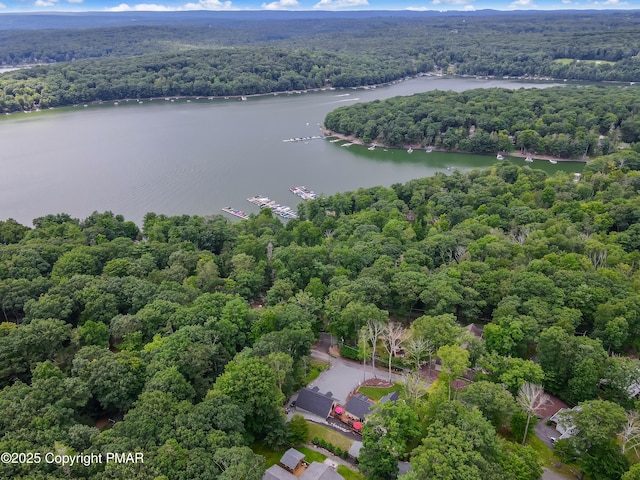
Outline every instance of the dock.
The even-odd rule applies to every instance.
[[[312,136],[298,137],[287,139],[283,139],[282,141],[286,143],[293,142],[307,141],[311,140],[320,139],[326,138],[323,136],[318,135],[314,135]]]
[[[255,196],[247,198],[249,202],[257,205],[261,208],[269,208],[277,215],[283,218],[287,219],[298,218],[297,212],[290,207],[285,205],[281,205],[270,199],[270,198],[258,195],[259,196]]]
[[[314,192],[308,189],[304,186],[298,186],[296,187],[291,187],[290,190],[291,192],[304,200],[311,200],[317,198],[317,194]]]
[[[225,207],[221,209],[222,211],[231,215],[238,217],[242,219],[249,219],[249,215],[242,211],[231,207]]]

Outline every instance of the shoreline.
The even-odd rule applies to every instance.
[[[325,86],[301,90],[279,91],[251,94],[244,94],[222,96],[208,95],[174,95],[133,98],[129,97],[107,100],[94,100],[84,103],[60,105],[54,107],[34,108],[27,110],[17,110],[10,112],[0,112],[0,118],[22,113],[39,113],[66,108],[70,109],[86,105],[96,105],[125,102],[136,102],[164,100],[201,100],[205,99],[214,100],[240,100],[259,97],[300,94],[336,90],[363,90],[374,89],[394,85],[405,81],[422,77],[447,78],[457,78],[483,80],[536,82],[544,83],[553,82],[564,82],[564,80],[546,77],[512,76],[493,76],[471,75],[445,74],[439,71],[431,71],[427,72],[421,72],[379,84],[363,85],[348,87],[339,87]],[[21,67],[6,66],[15,70],[26,69],[51,64],[35,64]],[[585,82],[585,80],[572,80],[572,82]],[[628,84],[628,82],[608,82],[613,83]],[[562,160],[566,161],[580,161],[578,160]],[[438,150],[433,151],[446,151]]]
[[[338,138],[342,140],[350,142],[356,145],[365,146],[369,145],[377,148],[381,148],[398,150],[407,149],[413,146],[407,144],[402,147],[393,147],[377,143],[367,144],[360,139],[357,138],[352,135],[346,135],[331,131],[321,126],[321,130],[326,137],[331,137]],[[496,152],[506,157],[519,158],[524,159],[529,156],[534,160],[553,160],[559,162],[571,162],[588,163],[591,158],[575,159],[555,157],[550,155],[527,154],[517,151],[515,152]],[[469,152],[458,150],[448,150],[440,148],[431,147],[433,152],[448,153],[458,153],[476,155],[492,155],[489,153],[483,153]],[[416,149],[422,149],[425,147],[416,147]]]

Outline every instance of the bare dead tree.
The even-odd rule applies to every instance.
[[[392,378],[391,371],[392,357],[396,356],[397,351],[402,343],[405,330],[401,324],[394,322],[390,322],[383,330],[382,335],[385,348],[389,356],[388,366],[389,372],[389,381],[390,383]]]
[[[375,363],[376,347],[378,339],[382,333],[385,327],[384,323],[378,320],[368,320],[366,325],[368,338],[371,343],[372,347],[372,351],[371,355],[372,361],[371,363],[374,376],[376,376],[375,367]]]
[[[625,412],[627,421],[623,428],[621,433],[622,447],[622,453],[624,454],[629,448],[633,449],[637,456],[638,452],[637,448],[640,446],[640,419],[636,411]]]
[[[427,383],[418,372],[412,372],[404,377],[404,386],[403,386],[405,394],[409,402],[413,405],[415,405],[420,397],[424,395],[427,391],[428,387]]]
[[[467,252],[467,248],[461,245],[458,245],[455,250],[454,257],[457,263],[459,263],[462,258]]]
[[[608,252],[605,250],[595,250],[586,254],[594,266],[595,269],[598,269],[604,266],[608,255]]]
[[[529,382],[527,382],[520,387],[517,398],[517,402],[527,414],[527,421],[523,438],[522,443],[524,446],[527,436],[531,418],[547,404],[549,400],[548,396],[541,385],[537,385]]]
[[[426,363],[426,357],[430,360],[435,352],[434,345],[432,341],[423,337],[413,335],[407,342],[405,346],[405,355],[409,357],[411,361],[415,366],[416,370],[419,371],[424,363]]]

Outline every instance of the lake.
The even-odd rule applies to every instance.
[[[0,120],[0,219],[13,218],[27,226],[38,216],[63,212],[82,219],[93,212],[109,210],[141,225],[144,214],[151,211],[169,215],[188,214],[207,215],[221,213],[221,208],[231,206],[249,213],[258,211],[258,207],[247,202],[248,196],[263,195],[295,208],[300,199],[289,192],[289,187],[301,185],[325,195],[359,188],[403,182],[456,168],[462,171],[488,166],[496,162],[496,157],[433,152],[377,149],[371,152],[364,146],[343,147],[324,138],[290,143],[282,140],[318,135],[326,113],[340,106],[437,89],[462,91],[474,88],[498,87],[513,88],[549,86],[553,84],[422,76],[383,87],[272,95],[239,99],[192,99],[125,101],[69,108],[50,112],[14,114]],[[531,164],[550,172],[562,169],[569,172],[581,171],[584,165],[578,162],[551,164],[545,160]],[[524,165],[524,160],[514,159],[516,163]]]

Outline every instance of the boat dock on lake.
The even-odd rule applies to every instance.
[[[286,143],[293,142],[307,141],[317,139],[322,139],[326,137],[318,135],[314,135],[312,136],[298,137],[286,139],[281,140]]]
[[[298,186],[296,187],[291,187],[290,190],[293,193],[304,200],[311,200],[317,198],[317,194],[314,192],[308,189],[304,186]]]
[[[290,219],[297,218],[297,212],[292,209],[292,208],[285,205],[281,205],[267,197],[259,196],[247,197],[247,201],[257,205],[261,208],[269,208],[277,215],[283,218]]]
[[[249,218],[249,215],[242,211],[231,207],[223,207],[225,208],[220,209],[226,213],[230,214],[245,220]]]

